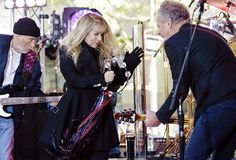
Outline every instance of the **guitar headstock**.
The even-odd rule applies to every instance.
[[[144,115],[138,114],[133,110],[129,109],[130,110],[124,109],[125,110],[121,112],[117,112],[114,114],[114,118],[121,122],[124,121],[122,122],[134,123],[136,121],[141,121],[145,120],[145,116]]]

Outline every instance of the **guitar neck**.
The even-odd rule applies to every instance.
[[[146,114],[141,114],[134,112],[136,111],[128,110],[128,111],[126,110],[122,112],[116,112],[114,115],[115,119],[117,119],[117,120],[126,122],[133,123],[136,121],[145,121],[147,116]],[[171,117],[168,123],[178,124],[178,118],[172,117]],[[188,120],[190,119],[184,119],[184,123],[187,123],[192,122]]]
[[[145,121],[146,119],[146,115],[144,114],[137,114],[136,117],[137,115],[137,120],[140,121]]]
[[[46,97],[15,97],[3,98],[2,97],[0,101],[1,105],[12,105],[29,104],[43,103],[54,102],[58,102],[60,100],[61,96],[48,96]]]

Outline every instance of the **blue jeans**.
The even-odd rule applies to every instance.
[[[5,119],[0,117],[0,160],[13,160],[13,154],[14,140],[14,128],[13,119]]]
[[[236,149],[236,99],[232,100],[227,100],[209,107],[200,117],[196,124],[190,139],[186,148],[185,155],[185,160],[204,160],[208,159],[211,154],[213,160],[230,160],[233,156]]]

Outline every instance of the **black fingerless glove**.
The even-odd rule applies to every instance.
[[[131,53],[127,52],[126,52],[124,60],[126,62],[126,66],[127,70],[132,71],[136,68],[141,61],[140,59],[145,55],[143,54],[144,52],[142,48],[140,47],[136,47]]]

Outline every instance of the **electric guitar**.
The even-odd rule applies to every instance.
[[[114,118],[121,122],[121,121],[126,122],[133,123],[137,121],[144,121],[146,119],[146,115],[142,114],[139,114],[137,113],[133,110],[129,110],[125,109],[125,110],[121,112],[117,112],[114,114]]]
[[[37,97],[9,97],[9,94],[2,94],[4,95],[0,95],[0,117],[6,118],[11,116],[11,113],[7,112],[5,107],[4,106],[18,105],[29,104],[45,103],[54,102],[58,102],[60,100],[61,96],[53,96]]]
[[[137,121],[145,121],[146,117],[146,115],[145,114],[141,114],[137,113],[133,110],[128,109],[130,110],[125,109],[124,111],[120,112],[113,113],[115,114],[113,115],[115,119],[116,119],[120,122],[124,122],[133,123]],[[173,119],[172,117],[169,121],[169,123],[178,124],[178,119],[173,117]],[[184,122],[185,124],[189,123],[189,119],[185,119]]]

